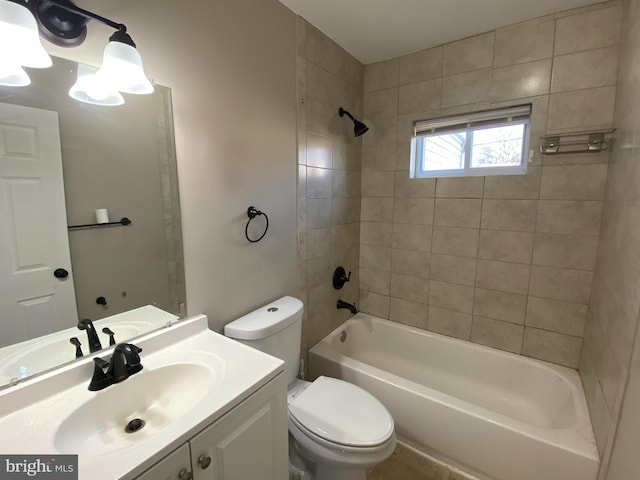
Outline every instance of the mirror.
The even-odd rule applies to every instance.
[[[87,333],[75,329],[78,319],[89,318],[95,321],[149,304],[177,316],[184,316],[186,308],[179,197],[172,118],[170,89],[156,84],[153,95],[125,95],[125,104],[117,107],[97,106],[79,102],[69,97],[67,93],[76,80],[78,63],[53,57],[53,67],[46,69],[29,69],[32,85],[20,88],[0,86],[0,103],[23,106],[57,113],[62,164],[64,204],[66,208],[64,231],[67,235],[70,255],[70,265],[54,265],[69,273],[56,274],[55,291],[71,285],[76,304],[59,318],[54,318],[61,309],[52,307],[42,296],[22,300],[18,310],[10,310],[0,297],[0,348],[26,342],[32,345],[34,338],[71,328],[83,345],[87,344]],[[23,218],[23,209],[15,209],[13,196],[34,197],[29,189],[16,188],[13,194],[7,193],[8,177],[15,181],[20,175],[0,171],[0,182],[6,183],[0,191],[0,218],[22,225],[25,239],[4,250],[15,250],[32,242],[44,245],[50,240],[43,225],[54,219],[44,217],[44,222],[30,222]],[[12,136],[0,124],[0,164],[7,160],[20,142],[30,145],[21,132]],[[127,217],[131,224],[104,225],[67,229],[97,223],[97,215],[103,221],[105,212],[95,212],[105,208],[111,222]],[[0,273],[0,288],[5,291],[12,289],[11,276]],[[0,268],[16,260],[0,260]],[[69,344],[70,360],[74,358],[74,346]],[[118,342],[127,340],[116,335]]]

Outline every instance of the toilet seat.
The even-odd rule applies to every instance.
[[[290,421],[306,434],[327,447],[355,451],[377,450],[392,438],[394,431],[394,422],[386,408],[372,395],[360,387],[338,379],[321,376],[295,397],[289,404],[289,413]]]

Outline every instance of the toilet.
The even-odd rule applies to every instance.
[[[393,419],[385,407],[374,397],[362,388],[342,380],[321,376],[312,383],[297,378],[299,362],[303,305],[301,301],[292,297],[283,297],[226,325],[224,331],[225,335],[247,345],[284,360],[288,384],[288,428],[296,451],[310,468],[306,473],[303,469],[297,478],[313,478],[317,480],[366,480],[367,470],[390,456],[396,445]]]

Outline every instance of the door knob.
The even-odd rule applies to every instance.
[[[63,268],[59,268],[55,270],[53,274],[55,278],[62,279],[67,278],[69,274],[67,270]]]
[[[197,462],[203,470],[208,468],[210,465],[212,460],[211,457],[202,455],[198,458]]]

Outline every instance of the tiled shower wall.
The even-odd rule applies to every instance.
[[[348,310],[336,310],[337,299],[358,304],[358,273],[359,247],[361,139],[353,136],[353,124],[347,117],[339,118],[338,111],[341,106],[357,117],[362,117],[364,66],[305,20],[298,18],[298,46],[297,69],[298,91],[298,220],[299,256],[298,260],[299,294],[305,305],[303,324],[303,359],[307,349],[352,315]],[[338,291],[333,288],[332,281],[333,272],[338,265],[352,272],[351,281]]]
[[[508,105],[533,103],[531,148],[537,151],[540,135],[546,132],[579,131],[612,127],[621,16],[620,3],[610,3],[553,15],[365,67],[364,115],[371,130],[363,138],[361,239],[360,252],[360,308],[367,313],[493,347],[573,367],[578,366],[596,256],[607,173],[608,153],[546,156],[536,153],[526,175],[430,179],[409,179],[410,138],[413,121]]]
[[[604,477],[614,439],[620,408],[628,378],[634,343],[637,339],[638,317],[640,306],[640,258],[638,254],[640,246],[640,150],[638,146],[640,131],[640,11],[640,1],[635,0],[624,3],[623,32],[614,122],[617,140],[612,151],[607,182],[601,233],[590,307],[585,333],[584,347],[580,367],[597,442],[603,461],[600,479]]]

